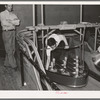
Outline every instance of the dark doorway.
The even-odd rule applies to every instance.
[[[5,55],[5,51],[3,42],[2,37],[2,32],[1,21],[0,24],[0,57],[4,57]],[[5,6],[4,5],[0,5],[0,12],[4,11],[5,10]]]

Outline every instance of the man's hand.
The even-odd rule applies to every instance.
[[[64,48],[64,49],[68,49],[69,47],[67,44]]]
[[[6,21],[16,26],[17,25],[19,25],[20,21],[21,20],[18,20],[17,18],[12,20],[11,19],[7,19]]]

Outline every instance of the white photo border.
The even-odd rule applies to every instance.
[[[82,98],[87,99],[91,98],[94,99],[92,98],[99,99],[100,97],[100,91],[67,91],[69,90],[63,91],[24,91],[20,90],[14,91],[16,90],[12,91],[5,91],[1,90],[0,93],[0,99],[24,99],[22,98],[29,99],[47,99],[45,98],[54,99],[61,98],[61,100],[64,99],[72,99],[79,98],[77,99]],[[49,4],[56,5],[54,4],[67,5],[65,4],[70,5],[100,5],[100,1],[0,1],[0,4],[19,4],[17,5],[26,4]]]

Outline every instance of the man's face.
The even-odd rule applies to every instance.
[[[13,9],[13,5],[10,4],[5,6],[8,11],[11,12]]]
[[[55,44],[50,47],[54,50],[56,48],[56,44]]]

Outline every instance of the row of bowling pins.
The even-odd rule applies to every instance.
[[[75,67],[72,67],[76,70],[75,71],[71,73],[75,75],[75,77],[78,77],[79,75],[79,59],[77,55],[75,59],[74,57],[75,63],[74,61]],[[54,69],[55,63],[55,58],[53,58],[51,62],[51,65],[49,69],[51,70],[49,71],[56,72],[57,72],[57,69]],[[66,67],[67,63],[67,59],[69,58],[65,57],[63,61],[62,68],[61,69],[64,73],[64,69],[65,70],[67,66]]]

